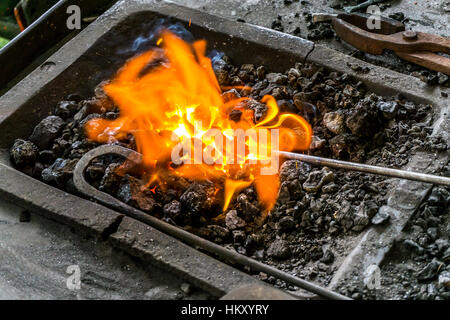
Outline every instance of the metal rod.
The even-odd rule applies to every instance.
[[[345,12],[350,13],[360,10],[366,9],[367,8],[372,5],[385,2],[388,0],[369,0],[354,6],[348,6],[343,8]]]
[[[311,164],[336,168],[356,171],[404,179],[411,180],[440,185],[450,186],[450,178],[446,177],[427,174],[410,171],[389,168],[370,165],[338,160],[296,153],[279,151],[277,153],[281,156],[290,159],[303,161]]]
[[[98,190],[85,181],[84,176],[84,171],[93,159],[106,154],[117,154],[134,161],[139,162],[141,158],[141,154],[133,150],[116,145],[102,145],[86,153],[78,162],[74,171],[74,183],[78,191],[89,198],[96,200],[106,206],[119,211],[148,225],[160,231],[170,235],[194,247],[200,248],[210,253],[228,261],[248,267],[255,271],[263,272],[325,298],[337,300],[351,300],[350,298],[323,287],[291,275],[285,272],[223,247],[163,221],[128,205],[108,194]]]

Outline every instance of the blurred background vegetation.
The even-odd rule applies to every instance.
[[[52,6],[58,2],[58,0],[0,0],[0,49],[4,46],[25,28],[30,25]]]

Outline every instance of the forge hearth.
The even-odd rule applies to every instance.
[[[310,279],[316,277],[326,285],[331,278],[335,252],[351,250],[351,240],[368,226],[386,223],[391,213],[385,209],[388,191],[393,186],[386,178],[313,166],[296,160],[286,160],[280,167],[280,185],[277,203],[268,216],[252,185],[234,196],[229,208],[222,212],[224,191],[223,186],[209,181],[198,181],[168,173],[160,184],[150,185],[139,171],[124,162],[122,157],[104,156],[94,160],[86,169],[86,179],[95,187],[142,211],[157,217],[206,239],[223,245],[246,255],[278,266],[289,263],[288,270],[294,270],[299,266],[308,267],[319,264],[319,273],[313,269],[304,275]],[[429,137],[433,116],[429,105],[413,103],[402,97],[384,98],[370,92],[364,85],[346,74],[334,72],[310,63],[297,63],[283,73],[272,73],[268,66],[247,64],[235,66],[227,55],[214,61],[214,70],[222,87],[245,85],[244,89],[224,91],[222,96],[249,97],[254,104],[269,93],[277,98],[281,111],[296,113],[309,120],[314,130],[314,139],[310,154],[358,162],[399,167],[408,163],[411,152],[426,145],[430,148],[440,148]],[[76,193],[73,181],[73,172],[79,158],[100,144],[86,137],[86,124],[93,119],[113,120],[120,117],[120,110],[104,92],[102,82],[94,90],[95,96],[84,99],[73,93],[55,105],[53,114],[43,119],[34,129],[28,141],[17,139],[11,149],[11,158],[16,167],[38,179],[71,193]],[[114,143],[136,151],[135,138],[131,135]],[[268,109],[260,103],[254,117],[261,121]],[[342,237],[351,239],[338,243],[329,237]]]
[[[85,153],[100,145],[84,137],[84,125],[93,118],[116,119],[121,113],[102,90],[105,80],[110,80],[127,59],[155,44],[156,39],[143,43],[142,47],[132,49],[136,39],[146,37],[160,19],[187,27],[195,39],[207,39],[209,51],[216,50],[226,55],[215,61],[214,70],[222,87],[245,85],[254,89],[223,89],[225,95],[248,97],[258,101],[266,94],[274,95],[282,111],[299,114],[309,121],[315,132],[310,152],[314,155],[398,168],[407,167],[423,170],[436,170],[448,161],[441,153],[448,150],[446,136],[441,134],[446,124],[440,119],[441,97],[423,94],[421,87],[387,70],[381,79],[380,68],[371,68],[369,74],[356,72],[350,65],[363,63],[347,57],[348,65],[339,60],[345,58],[337,53],[323,59],[329,52],[306,41],[271,31],[224,21],[188,10],[176,19],[172,17],[181,8],[164,4],[156,11],[143,11],[141,5],[135,4],[126,12],[111,12],[127,18],[119,23],[104,17],[110,28],[105,34],[94,26],[84,34],[87,50],[74,51],[68,46],[58,53],[70,58],[67,65],[56,65],[48,71],[37,71],[1,100],[2,105],[9,105],[0,115],[0,129],[7,134],[0,140],[5,166],[12,166],[30,176],[26,181],[40,180],[54,187],[55,195],[77,194],[72,175],[78,161]],[[391,226],[397,231],[381,239],[389,247],[399,228],[417,208],[431,187],[420,183],[407,184],[377,176],[313,166],[294,160],[286,160],[280,168],[280,185],[277,203],[267,218],[261,219],[264,210],[253,187],[248,187],[234,197],[228,209],[223,214],[220,199],[224,192],[209,182],[170,177],[165,181],[169,186],[166,191],[160,188],[144,189],[146,182],[137,172],[123,170],[123,157],[107,155],[95,159],[87,168],[85,178],[93,186],[140,210],[225,247],[306,279],[334,287],[358,264],[364,265],[379,263],[380,256],[373,252],[359,261],[358,244],[362,237],[376,239],[373,230],[383,228],[389,233]],[[296,288],[261,272],[258,278],[283,288]],[[118,143],[130,149],[137,149],[133,136]],[[22,89],[30,92],[26,97],[18,98]],[[27,195],[16,194],[11,197],[19,200]],[[235,112],[230,114],[231,119],[240,116]],[[403,204],[408,197],[409,208]],[[387,84],[395,78],[393,87]],[[189,17],[193,23],[189,29]],[[356,252],[352,259],[347,256]]]

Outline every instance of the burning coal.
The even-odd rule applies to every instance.
[[[307,150],[311,143],[312,129],[306,120],[296,114],[280,113],[276,100],[271,95],[264,96],[260,102],[266,109],[262,116],[256,117],[255,110],[248,106],[256,102],[249,98],[238,98],[231,92],[223,94],[213,70],[211,60],[206,55],[206,41],[197,41],[189,44],[167,30],[162,32],[158,47],[139,55],[128,61],[113,80],[102,88],[120,109],[120,117],[114,120],[100,118],[89,121],[85,127],[88,138],[103,143],[112,143],[125,138],[130,134],[134,136],[138,150],[143,156],[143,175],[146,179],[148,188],[160,187],[164,191],[163,176],[168,172],[193,180],[212,180],[219,189],[224,189],[224,210],[226,210],[235,194],[253,183],[260,201],[268,212],[276,202],[279,187],[278,166],[278,156],[274,151],[294,151]]]

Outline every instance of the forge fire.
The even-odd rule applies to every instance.
[[[253,183],[259,199],[267,211],[271,210],[277,199],[279,184],[277,151],[308,150],[312,140],[312,130],[307,121],[297,114],[281,113],[273,96],[265,95],[259,102],[247,97],[240,97],[235,89],[248,90],[253,88],[238,87],[223,93],[214,73],[210,59],[205,56],[206,41],[196,41],[191,45],[165,30],[158,42],[163,48],[154,49],[134,58],[125,65],[112,82],[104,86],[103,90],[119,107],[120,115],[116,120],[94,119],[85,124],[88,138],[103,143],[112,143],[132,133],[138,150],[143,156],[143,172],[148,188],[165,188],[162,177],[171,171],[176,175],[194,180],[210,180],[224,185],[224,200],[223,211],[227,209],[233,196]],[[257,119],[255,115],[255,108],[262,108]]]
[[[339,257],[337,252],[347,254],[354,237],[372,225],[387,224],[390,216],[385,202],[391,184],[383,177],[314,166],[301,161],[281,158],[275,174],[263,175],[261,170],[272,168],[275,151],[298,151],[318,156],[395,167],[404,165],[413,149],[422,146],[422,139],[438,150],[442,141],[428,140],[428,132],[415,129],[418,123],[431,120],[429,105],[416,105],[402,97],[384,98],[371,93],[362,83],[347,75],[331,71],[311,63],[298,63],[283,73],[271,72],[264,67],[248,64],[234,65],[228,56],[215,54],[211,59],[206,56],[206,41],[186,42],[166,31],[155,41],[154,48],[139,54],[124,62],[113,77],[102,82],[96,87],[94,97],[85,99],[73,94],[57,104],[53,114],[40,122],[28,140],[17,139],[11,151],[11,158],[20,170],[74,194],[73,170],[84,154],[100,145],[117,145],[137,151],[143,156],[140,162],[108,154],[96,158],[86,167],[85,178],[94,187],[146,213],[246,256],[278,266],[285,265],[290,271],[304,265],[304,275],[312,279],[316,273],[320,274],[320,282],[326,284]],[[283,283],[262,274],[258,278],[284,288]],[[279,132],[278,141],[272,141],[273,132]],[[400,156],[387,156],[400,150]],[[315,272],[315,264],[322,269]]]

